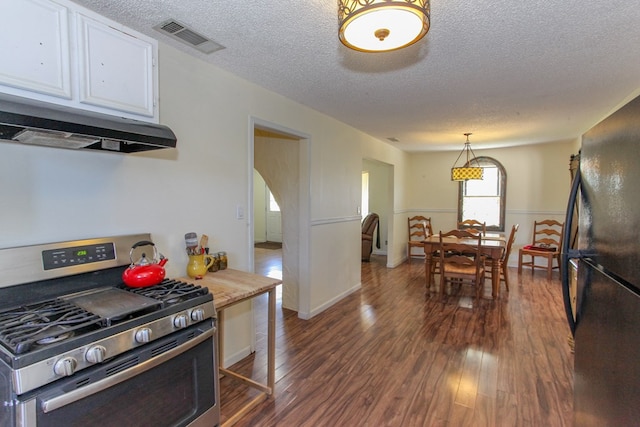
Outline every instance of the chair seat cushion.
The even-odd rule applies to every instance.
[[[553,252],[557,251],[557,247],[543,246],[530,245],[526,245],[521,249],[527,250],[545,252]]]
[[[475,276],[476,273],[476,269],[474,265],[470,265],[466,266],[446,264],[445,269],[446,273],[451,274],[459,274],[464,275]]]

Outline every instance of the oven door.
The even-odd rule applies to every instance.
[[[217,426],[219,422],[218,385],[214,346],[214,329],[211,319],[131,351],[105,363],[79,373],[33,392],[18,401],[17,426],[33,427],[66,426],[64,427],[98,425],[102,427],[141,426]]]

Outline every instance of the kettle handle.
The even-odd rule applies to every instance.
[[[144,240],[145,241],[140,241],[135,243],[132,247],[131,249],[135,249],[137,247],[141,246],[145,246],[149,245],[151,246],[155,246],[155,244],[154,243],[150,241]]]
[[[145,241],[140,241],[133,244],[130,250],[130,265],[133,266],[134,264],[132,257],[134,249],[141,246],[152,246],[154,250],[154,253],[153,260],[157,260],[158,258],[158,252],[156,247],[154,243],[150,241],[144,240]]]

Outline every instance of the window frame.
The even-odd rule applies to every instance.
[[[481,168],[486,166],[485,165],[497,168],[499,173],[499,188],[500,208],[499,223],[497,226],[493,225],[487,225],[487,231],[492,231],[505,232],[506,191],[507,177],[505,168],[500,162],[493,158],[485,156],[481,156],[476,158]],[[460,181],[458,187],[458,210],[457,215],[458,219],[458,223],[470,218],[462,218],[464,195],[465,181]]]

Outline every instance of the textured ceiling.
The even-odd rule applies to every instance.
[[[640,89],[640,8],[637,0],[588,1],[580,0],[433,0],[431,7],[431,29],[425,38],[409,48],[389,53],[362,53],[346,49],[337,38],[337,0],[247,0],[73,0],[88,8],[257,84],[342,121],[384,141],[391,137],[398,138],[392,144],[406,151],[461,149],[465,132],[473,132],[471,140],[473,148],[482,148],[559,141],[577,137]],[[155,31],[152,27],[171,17],[227,48],[208,55],[202,54]]]

